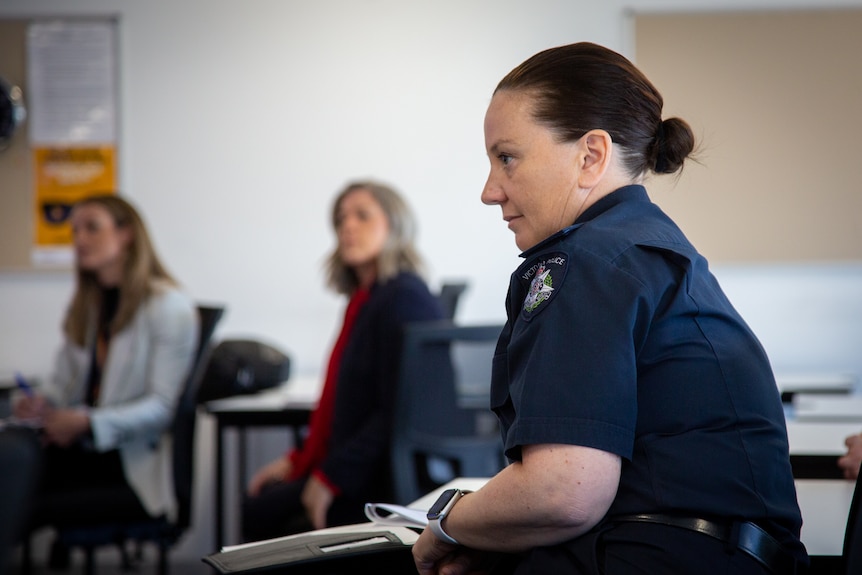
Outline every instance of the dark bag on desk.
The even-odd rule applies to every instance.
[[[275,387],[289,378],[290,370],[290,358],[283,352],[272,346],[256,340],[235,339],[221,341],[211,352],[198,392],[198,402],[204,402],[237,395],[254,393],[264,389]]]

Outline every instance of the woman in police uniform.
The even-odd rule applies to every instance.
[[[696,147],[689,125],[679,118],[662,119],[662,96],[625,57],[595,44],[579,43],[540,52],[509,73],[498,85],[485,117],[485,140],[492,169],[482,194],[484,204],[499,205],[525,261],[512,275],[506,303],[508,320],[497,345],[491,394],[511,464],[475,493],[446,492],[434,509],[430,525],[413,548],[419,574],[471,572],[472,568],[514,573],[733,573],[737,574],[794,573],[809,563],[799,538],[801,522],[790,465],[783,413],[770,365],[761,344],[726,298],[705,262],[679,229],[649,198],[642,182],[648,173],[676,174]]]

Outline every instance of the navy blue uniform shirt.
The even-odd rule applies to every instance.
[[[512,276],[506,302],[508,319],[499,341],[494,362],[491,404],[501,423],[507,456],[518,461],[523,445],[559,443],[586,446],[617,454],[623,459],[619,489],[608,515],[639,513],[676,513],[694,517],[754,520],[794,551],[805,556],[799,538],[801,521],[790,464],[784,414],[768,358],[758,340],[728,300],[702,258],[680,230],[648,197],[642,185],[624,186],[593,204],[573,225],[521,254],[525,261]]]

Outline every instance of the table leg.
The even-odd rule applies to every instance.
[[[236,426],[237,443],[237,457],[238,461],[237,486],[238,501],[239,505],[233,508],[239,509],[240,523],[241,525],[242,503],[244,498],[245,488],[247,481],[247,439],[246,430],[245,426]]]
[[[215,505],[216,513],[215,536],[215,552],[220,551],[223,546],[224,512],[224,504],[223,500],[224,492],[224,458],[223,435],[224,428],[220,419],[217,416],[216,421],[216,486]]]
[[[244,427],[237,427],[238,447],[239,480],[238,490],[241,496],[242,496],[247,479],[247,455],[246,451],[247,447],[247,441]]]

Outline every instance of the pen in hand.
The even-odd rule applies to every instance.
[[[26,394],[28,398],[34,398],[35,394],[32,387],[20,373],[16,371],[15,376],[15,380],[17,387]]]
[[[23,419],[34,420],[40,420],[44,414],[45,406],[44,399],[37,394],[32,386],[21,374],[16,372],[15,377],[16,385],[24,395],[21,401],[17,402],[13,411],[16,417]]]

